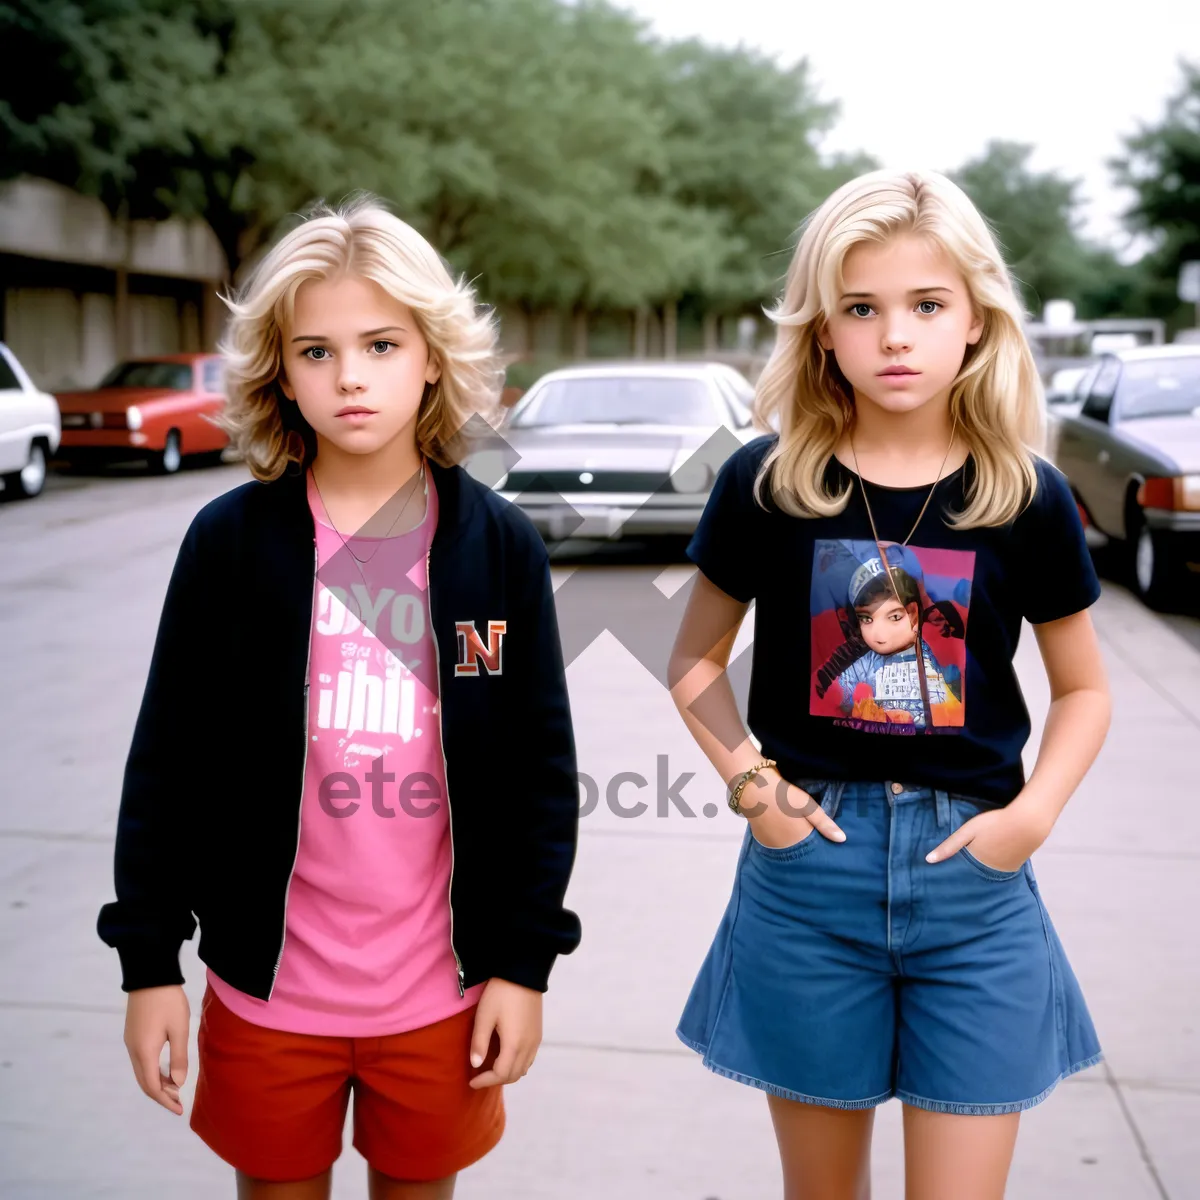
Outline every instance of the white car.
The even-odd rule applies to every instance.
[[[55,397],[37,389],[7,346],[0,342],[0,478],[5,496],[24,498],[37,496],[44,487],[49,459],[57,452],[61,436],[60,413]]]

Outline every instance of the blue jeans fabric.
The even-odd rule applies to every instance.
[[[873,1107],[894,1096],[913,1106],[936,1111],[983,1115],[1020,1111],[1041,1102],[1062,1078],[1101,1061],[1100,1045],[1080,990],[1042,900],[1030,861],[1014,872],[998,871],[964,851],[933,865],[924,856],[986,805],[945,791],[887,783],[797,780],[845,830],[847,842],[833,843],[817,832],[783,850],[763,847],[747,827],[731,899],[688,999],[676,1034],[716,1073],[793,1100],[847,1109]]]

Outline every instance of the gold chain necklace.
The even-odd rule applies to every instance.
[[[955,415],[950,441],[934,482],[908,535],[899,545],[906,546],[916,531],[920,523],[942,477],[942,472],[948,459],[955,440],[957,427],[957,415]],[[851,452],[854,459],[855,468],[874,539],[880,550],[882,563],[891,579],[891,570],[880,546],[880,541],[867,494],[864,481],[859,466],[851,432],[849,436]]]
[[[899,603],[903,603],[892,572],[892,566],[880,541],[867,495],[865,484],[859,466],[851,432],[850,437],[850,447],[876,547],[895,600]],[[916,642],[916,669],[925,715],[925,734],[931,733],[933,717],[926,674],[926,663],[923,640],[918,623]],[[906,546],[915,533],[939,483],[955,439],[957,428],[957,413],[954,419],[950,441],[934,482],[911,530],[901,545]]]

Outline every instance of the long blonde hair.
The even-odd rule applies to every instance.
[[[837,190],[806,220],[778,305],[768,314],[778,327],[773,352],[757,384],[756,418],[767,428],[777,417],[779,436],[755,480],[755,496],[764,507],[767,487],[778,507],[796,517],[831,516],[844,510],[851,489],[831,496],[823,481],[833,450],[855,417],[853,388],[817,339],[842,289],[842,265],[850,249],[864,242],[879,243],[902,233],[926,237],[946,251],[966,281],[972,302],[984,321],[980,342],[969,347],[950,392],[950,407],[977,467],[962,510],[949,521],[956,528],[1004,525],[1016,517],[1037,489],[1034,457],[1044,442],[1044,407],[1042,387],[1023,328],[1024,308],[991,231],[968,197],[951,180],[935,172],[874,172],[850,181]]]
[[[224,359],[228,401],[219,419],[256,478],[267,483],[283,474],[290,463],[304,464],[315,455],[315,435],[296,405],[286,400],[281,390],[282,330],[291,320],[297,290],[304,281],[351,273],[373,281],[409,308],[441,370],[439,381],[426,387],[417,422],[418,451],[444,466],[469,454],[473,429],[485,430],[496,420],[503,373],[493,316],[478,310],[473,291],[464,280],[455,280],[433,247],[414,229],[388,211],[378,199],[364,193],[335,208],[320,201],[262,259],[238,293],[223,297],[231,316],[219,349]]]

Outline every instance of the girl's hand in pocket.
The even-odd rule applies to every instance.
[[[751,825],[752,835],[763,846],[774,849],[786,849],[799,844],[815,833],[837,842],[845,841],[845,834],[814,798],[801,789],[787,782],[771,767],[754,778],[742,793],[741,808]],[[760,779],[763,784],[755,788]]]
[[[971,856],[987,867],[1004,872],[1017,871],[1044,842],[1050,831],[1043,820],[1011,803],[1008,807],[980,813],[968,820],[925,857],[932,863],[949,858],[965,847],[969,847]]]

